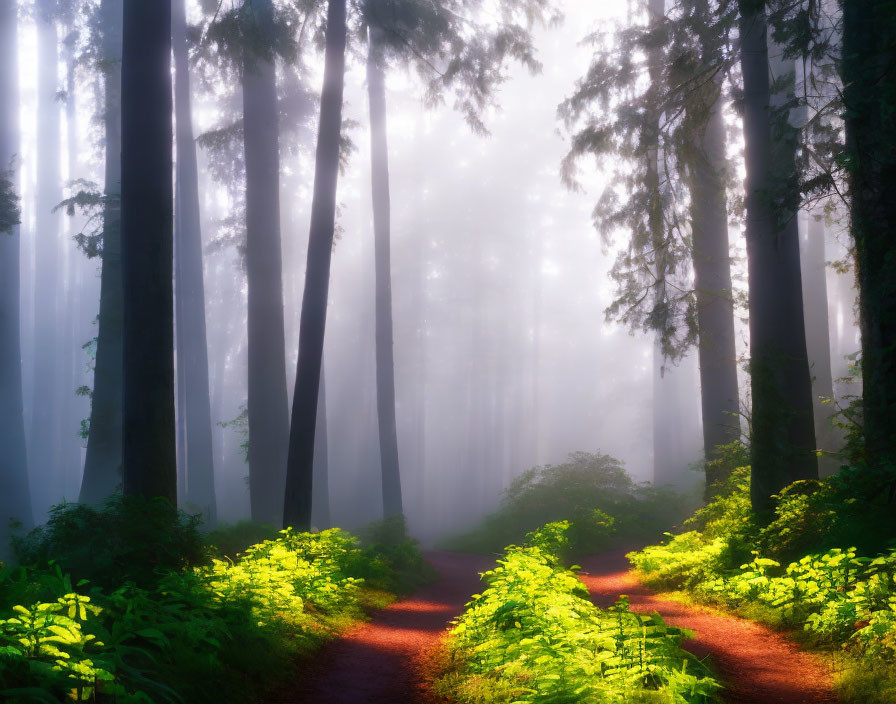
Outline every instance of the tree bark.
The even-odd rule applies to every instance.
[[[313,465],[313,487],[312,522],[315,527],[322,530],[332,527],[329,494],[329,463],[325,372],[325,367],[322,366],[321,375],[317,423],[315,433],[315,439]]]
[[[806,234],[801,247],[801,265],[807,350],[811,369],[815,429],[817,444],[826,454],[819,459],[820,470],[826,475],[832,475],[838,469],[838,460],[832,455],[840,450],[831,421],[835,408],[824,400],[834,398],[830,346],[828,295],[826,275],[824,215],[820,207],[808,213]]]
[[[101,6],[105,104],[103,119],[105,138],[105,169],[102,260],[97,342],[87,450],[79,500],[96,506],[118,489],[121,483],[122,424],[122,326],[123,302],[121,264],[121,67],[122,33],[122,0],[102,0]]]
[[[896,180],[896,146],[894,142],[896,85],[892,70],[894,59],[892,36],[896,15],[890,5],[869,0],[843,0],[843,47],[841,68],[844,87],[846,147],[849,158],[847,170],[850,196],[851,231],[855,242],[860,324],[862,335],[862,364],[864,427],[867,458],[873,463],[892,467],[896,462],[896,257],[893,250],[893,233],[896,229],[896,206],[891,187]]]
[[[57,29],[55,20],[56,0],[40,0],[36,6],[38,79],[37,154],[36,230],[35,234],[37,266],[34,275],[34,378],[32,413],[29,436],[30,471],[35,512],[39,517],[54,503],[63,497],[61,490],[63,476],[60,465],[61,421],[57,402],[58,384],[57,355],[62,326],[57,307],[57,290],[61,269],[60,216],[52,211],[62,199],[61,182],[61,112],[57,96],[59,90]]]
[[[280,523],[284,487],[289,429],[286,369],[280,226],[278,113],[275,65],[247,48],[244,55],[243,80],[244,143],[246,174],[246,214],[248,301],[248,400],[250,501],[252,520],[276,525]],[[246,0],[246,7],[264,32],[272,32],[273,8],[270,0]]]
[[[693,157],[688,165],[691,199],[691,221],[696,297],[704,454],[708,461],[716,458],[716,447],[739,440],[740,431],[737,369],[725,186],[723,176],[725,165],[725,130],[720,102],[720,90],[714,86],[710,104],[699,108],[708,110],[705,126],[695,140]],[[707,467],[705,496],[707,500],[714,496],[716,483],[726,480],[718,471]]]
[[[770,92],[769,59],[765,10],[751,0],[740,0],[741,63],[744,87],[744,122],[746,178],[746,237],[747,241],[752,401],[751,500],[756,513],[766,513],[774,507],[773,495],[793,481],[818,477],[815,447],[810,374],[806,349],[796,212],[785,212],[788,203],[775,205],[774,198],[794,174],[795,141],[786,135],[773,134],[772,96]]]
[[[0,560],[8,556],[9,519],[20,521],[25,529],[30,529],[33,524],[28,478],[23,403],[20,322],[20,234],[18,225],[7,232],[0,231],[0,446],[3,450],[0,454]],[[0,2],[0,46],[4,70],[0,72],[0,177],[9,177],[14,190],[18,191],[19,117],[17,2]]]
[[[182,501],[192,510],[200,509],[206,525],[215,525],[216,511],[211,422],[203,263],[196,147],[193,135],[189,69],[187,49],[185,0],[174,0],[172,7],[172,36],[175,71],[176,148],[177,162],[175,193],[175,288],[177,312],[176,323],[178,397],[183,402],[178,411],[182,420],[183,463],[179,468],[184,486]]]
[[[368,42],[367,76],[371,135],[371,173],[375,252],[376,296],[376,366],[377,410],[382,480],[383,512],[386,517],[403,513],[396,421],[391,278],[391,221],[386,116],[384,54],[382,48],[382,30],[376,27],[368,27]]]
[[[300,324],[300,337],[295,390],[293,400],[283,520],[285,525],[304,531],[310,527],[311,517],[314,445],[331,260],[335,223],[336,189],[338,179],[345,63],[346,23],[346,0],[329,0],[326,35],[325,63],[315,167],[315,174],[305,283]]]
[[[172,106],[170,62],[171,42],[171,0],[125,0],[123,10],[121,229],[123,296],[123,483],[124,494],[164,498],[177,505],[176,452],[174,405],[173,275]]]

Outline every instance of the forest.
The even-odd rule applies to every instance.
[[[887,190],[896,184],[896,2],[880,0],[0,0],[0,702],[123,704],[896,704],[896,200]]]

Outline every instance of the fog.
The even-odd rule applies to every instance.
[[[580,191],[563,185],[559,168],[571,145],[556,110],[587,70],[593,50],[581,42],[590,29],[627,21],[628,2],[563,2],[564,23],[535,30],[535,45],[543,70],[535,75],[516,65],[484,118],[489,135],[478,134],[451,105],[424,106],[425,87],[415,74],[396,65],[386,75],[392,219],[392,275],[397,433],[405,511],[412,533],[427,543],[469,526],[494,509],[512,479],[531,466],[561,463],[571,451],[601,451],[622,460],[633,479],[699,491],[703,450],[698,362],[694,350],[677,363],[662,359],[652,335],[604,318],[615,291],[609,272],[627,233],[605,243],[594,227],[591,214],[607,175],[583,160]],[[83,211],[47,213],[47,202],[60,202],[75,179],[103,184],[102,79],[85,65],[74,66],[59,26],[59,98],[52,109],[39,99],[38,33],[34,19],[23,11],[19,22],[22,375],[33,512],[39,522],[53,503],[78,500],[87,439],[79,434],[90,413],[90,399],[75,390],[92,385],[93,340],[97,333],[100,263],[79,251],[73,236],[95,225]],[[338,187],[337,238],[333,254],[324,356],[329,494],[333,524],[353,529],[382,516],[375,363],[375,289],[367,95],[364,59],[357,49],[347,64],[344,116],[352,144]],[[249,518],[248,468],[244,450],[247,391],[247,290],[240,186],[219,179],[228,162],[200,139],[198,153],[211,411],[218,521]],[[311,201],[317,110],[315,98],[281,110],[280,188],[287,383],[290,399],[294,386]],[[847,356],[858,351],[852,274],[826,267],[833,379],[848,375]],[[192,76],[195,135],[226,126],[240,106],[239,88],[208,72],[203,79]],[[40,192],[38,138],[48,130],[58,136],[58,192]],[[735,221],[729,231],[736,289],[746,290],[742,225]],[[316,97],[323,70],[321,57],[308,55],[303,81]],[[847,258],[836,221],[828,227],[826,262]],[[743,361],[747,353],[746,304],[736,307],[737,353]],[[288,70],[278,67],[281,97],[295,95]],[[747,379],[741,372],[741,406],[749,417]],[[187,2],[188,20],[201,22],[200,3]],[[837,397],[857,393],[848,382],[835,382]],[[228,168],[242,174],[240,148]]]

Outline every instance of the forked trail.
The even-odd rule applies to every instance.
[[[495,565],[491,557],[433,551],[425,556],[438,570],[439,580],[376,614],[371,622],[355,627],[316,656],[293,687],[282,690],[269,704],[433,704],[436,700],[426,687],[425,665],[450,620],[460,612],[472,593],[480,591],[479,573]],[[835,704],[830,675],[817,658],[801,651],[786,638],[759,625],[731,617],[717,615],[656,597],[632,578],[622,550],[596,556],[584,561],[582,578],[599,606],[611,605],[622,594],[629,595],[634,612],[659,612],[669,624],[694,630],[695,638],[685,643],[686,648],[700,657],[710,656],[716,671],[726,684],[725,701],[734,704]]]
[[[694,630],[694,638],[683,643],[686,649],[701,658],[709,656],[714,670],[726,686],[724,701],[734,704],[827,704],[839,701],[832,691],[830,674],[818,657],[800,650],[794,643],[764,626],[741,619],[713,613],[657,597],[633,578],[623,551],[614,551],[587,559],[582,563],[583,571],[581,578],[588,588],[595,603],[603,607],[612,605],[622,593],[630,597],[631,610],[643,613],[659,612],[668,624]]]

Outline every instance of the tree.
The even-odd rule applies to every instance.
[[[896,255],[893,244],[893,233],[896,228],[896,204],[891,193],[896,173],[896,111],[896,82],[893,71],[895,57],[893,41],[896,13],[891,4],[862,0],[843,0],[843,47],[841,69],[845,110],[846,145],[842,160],[845,164],[850,198],[850,229],[854,240],[859,297],[859,313],[862,338],[863,409],[866,452],[871,462],[890,468],[896,463]]]
[[[391,261],[391,204],[386,127],[386,104],[385,77],[390,55],[405,63],[415,63],[421,73],[429,78],[430,100],[439,99],[445,91],[454,91],[457,106],[476,130],[486,132],[481,113],[505,78],[505,65],[513,57],[534,71],[538,68],[533,56],[532,37],[515,15],[522,14],[529,23],[544,19],[549,11],[546,3],[526,0],[503,0],[501,21],[494,28],[473,18],[481,6],[480,0],[464,0],[423,6],[411,0],[396,3],[379,0],[363,0],[360,7],[367,38],[367,80],[371,137],[371,179],[375,248],[377,410],[384,516],[397,515],[403,512],[396,423]],[[449,61],[444,71],[433,76],[433,63]]]
[[[318,415],[315,434],[313,469],[312,524],[322,530],[332,526],[329,496],[329,463],[325,369],[324,364],[321,371],[320,394],[318,405]]]
[[[777,86],[785,85],[793,93],[793,64],[774,54],[770,64],[765,7],[753,0],[740,0],[740,36],[744,99],[743,108],[746,178],[745,198],[749,288],[750,366],[752,400],[751,472],[751,499],[754,511],[766,514],[773,506],[773,495],[793,481],[818,477],[810,377],[803,314],[797,220],[798,194],[794,193],[796,132],[788,122],[789,113],[786,93],[770,90],[770,66]]]
[[[339,167],[345,63],[346,25],[346,0],[328,0],[325,48],[325,63],[315,164],[315,172],[304,292],[300,322],[299,351],[289,439],[283,524],[301,530],[309,530],[311,522],[314,447],[332,250],[335,227],[336,190]]]
[[[826,474],[831,474],[837,470],[838,464],[832,455],[840,449],[831,421],[833,410],[829,402],[834,397],[830,347],[828,295],[826,275],[825,244],[826,235],[823,208],[816,208],[808,212],[806,232],[801,244],[801,267],[807,347],[812,378],[815,433],[818,446],[827,453],[819,459],[820,470],[824,468]]]
[[[708,461],[716,459],[716,448],[740,439],[739,404],[726,194],[726,139],[723,112],[721,77],[718,67],[719,39],[707,30],[713,18],[707,0],[696,2],[699,20],[708,27],[699,37],[698,71],[709,78],[701,83],[701,90],[694,91],[688,104],[687,118],[692,121],[692,147],[686,160],[688,184],[691,196],[690,219],[692,242],[691,256],[694,270],[695,306],[698,340],[697,344],[700,373],[704,453]],[[725,464],[707,462],[706,499],[713,495],[717,484],[727,478],[719,473]]]
[[[214,526],[216,515],[205,305],[196,146],[193,135],[186,23],[185,0],[174,0],[172,7],[172,37],[175,71],[176,148],[177,162],[175,189],[175,280],[178,416],[182,463],[179,469],[184,489],[181,499],[191,510],[201,509],[206,524]]]
[[[249,480],[252,519],[277,525],[281,518],[289,430],[286,370],[280,228],[278,113],[273,45],[276,28],[271,0],[246,0],[242,8],[245,36],[243,50],[243,130],[246,178],[246,261],[248,285],[248,366]]]
[[[381,26],[368,26],[368,45],[367,78],[371,135],[371,178],[375,247],[376,297],[376,371],[377,405],[384,516],[398,515],[403,513],[396,424],[392,310],[390,237],[391,233],[388,155],[386,128],[386,107],[384,57]]]
[[[629,233],[611,273],[617,284],[616,298],[606,310],[607,317],[656,334],[662,359],[677,362],[696,344],[699,358],[704,454],[712,460],[716,447],[739,438],[737,373],[726,198],[728,164],[723,116],[724,78],[729,66],[726,27],[732,22],[724,5],[711,8],[707,0],[693,0],[664,9],[662,3],[651,2],[645,21],[613,33],[596,33],[588,38],[595,46],[594,60],[574,92],[560,107],[560,114],[572,132],[571,149],[564,163],[564,179],[577,188],[576,167],[583,155],[594,155],[614,176],[594,207],[595,225],[608,242],[618,228]],[[709,472],[706,491],[723,478]]]
[[[123,305],[121,258],[121,92],[122,0],[102,0],[100,7],[101,49],[104,92],[103,123],[105,142],[105,172],[103,200],[100,300],[94,378],[86,456],[79,500],[84,503],[99,505],[121,485],[122,439],[122,327]]]
[[[57,98],[60,88],[58,73],[57,0],[40,0],[35,4],[38,43],[37,180],[35,230],[36,256],[41,265],[36,267],[34,279],[34,368],[33,405],[29,435],[30,472],[34,481],[35,511],[40,515],[61,496],[53,490],[62,486],[60,460],[61,423],[57,398],[59,378],[57,367],[57,343],[61,322],[57,306],[57,292],[60,276],[60,219],[54,208],[62,199],[61,152],[61,110]]]
[[[172,111],[170,63],[171,41],[171,1],[125,0],[123,8],[121,229],[123,296],[123,488],[126,495],[164,498],[176,505],[176,448],[174,407],[173,272]]]
[[[4,70],[0,72],[0,445],[4,449],[0,456],[0,560],[7,554],[8,527],[10,518],[21,522],[27,530],[33,523],[28,477],[23,409],[20,335],[19,220],[18,199],[15,192],[16,162],[19,150],[18,45],[17,17],[18,5],[15,1],[0,4],[0,49],[3,53]]]

